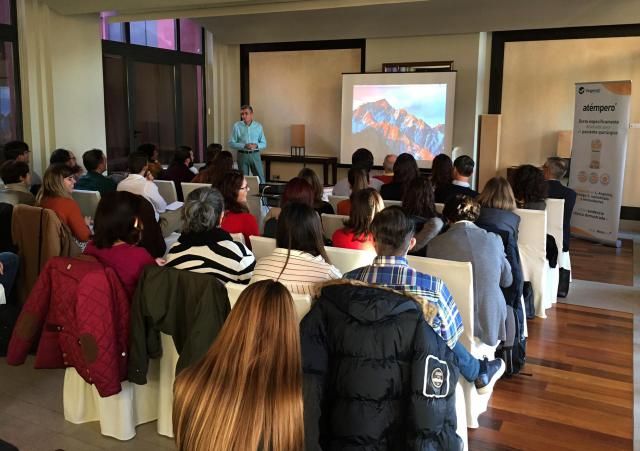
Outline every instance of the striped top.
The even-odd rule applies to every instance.
[[[262,258],[257,262],[251,282],[269,279],[277,280],[287,287],[291,293],[300,294],[308,294],[315,297],[318,293],[320,284],[328,280],[342,278],[341,272],[332,265],[324,261],[322,255],[314,256],[308,253],[292,249],[285,270],[281,271],[287,259],[287,249],[281,248],[276,248],[271,255]]]
[[[248,283],[252,276],[255,265],[255,258],[251,251],[242,243],[234,241],[230,234],[219,228],[210,231],[198,233],[183,233],[178,240],[169,250],[167,254],[167,266],[189,270],[194,272],[212,274],[224,283],[231,281],[241,283]]]

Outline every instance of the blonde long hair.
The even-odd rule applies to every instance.
[[[234,451],[303,451],[304,444],[301,354],[297,319],[291,295],[281,283],[271,280],[265,280],[250,285],[243,291],[214,343],[200,362],[177,375],[174,387],[173,425],[178,449],[193,451],[217,450]]]
[[[74,175],[72,168],[62,164],[53,164],[47,168],[43,176],[41,187],[37,194],[36,199],[37,206],[44,198],[61,197],[71,198],[71,195],[66,191],[63,180],[67,177]]]
[[[508,181],[504,177],[496,176],[487,181],[481,193],[477,196],[476,201],[483,207],[500,209],[510,211],[516,210],[516,202],[513,191]]]

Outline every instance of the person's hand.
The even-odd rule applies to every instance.
[[[151,172],[149,171],[148,170],[145,176],[145,178],[149,181],[154,181],[154,178]]]
[[[155,260],[158,266],[165,266],[167,262],[167,260],[163,258],[156,258]]]
[[[85,216],[84,219],[86,225],[91,228],[93,225],[93,219],[91,217],[87,216]]]

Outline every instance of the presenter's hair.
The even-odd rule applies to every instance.
[[[406,190],[402,199],[402,205],[404,212],[408,215],[421,217],[425,219],[429,219],[436,217],[436,213],[434,201],[434,193],[432,185],[429,178],[425,175],[421,175],[415,179],[408,185]]]
[[[443,216],[451,223],[453,223],[464,220],[475,222],[479,216],[480,212],[480,205],[472,198],[466,195],[458,194],[448,200],[443,209]]]
[[[510,211],[516,210],[516,203],[512,188],[508,182],[504,177],[498,176],[488,180],[480,194],[476,197],[476,201],[483,207],[500,209]]]
[[[450,157],[445,154],[439,154],[434,158],[432,163],[431,178],[432,185],[436,188],[450,184],[452,180],[453,163]]]
[[[517,202],[524,204],[531,202],[537,202],[547,198],[547,185],[542,171],[538,168],[532,165],[521,165],[515,170],[512,181],[513,192]]]
[[[564,159],[557,157],[549,157],[546,161],[544,167],[547,168],[551,176],[555,179],[561,179],[565,175],[567,170],[567,166]]]
[[[253,113],[253,109],[251,105],[245,104],[243,105],[242,105],[240,109],[243,110],[248,110],[252,113]]]
[[[459,174],[465,177],[470,177],[473,173],[475,165],[474,160],[470,157],[466,155],[463,155],[456,158],[453,164],[455,168]]]
[[[297,318],[292,297],[287,289],[278,281],[264,280],[250,285],[243,291],[214,342],[202,360],[181,372],[175,379],[173,421],[177,448],[181,451],[226,450],[230,451],[265,450],[302,451],[304,447],[304,432],[301,353]]]

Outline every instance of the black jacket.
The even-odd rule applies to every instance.
[[[381,197],[385,200],[402,200],[404,188],[404,184],[397,182],[393,182],[382,185],[380,189],[380,193]]]
[[[572,214],[576,200],[576,192],[573,190],[565,186],[559,180],[547,180],[548,192],[548,197],[556,199],[564,199],[563,232],[563,236],[562,251],[565,252],[569,250],[570,238],[570,225]],[[557,243],[559,248],[560,243]]]
[[[505,299],[508,305],[517,310],[520,306],[520,298],[522,295],[524,280],[518,246],[518,230],[520,221],[520,217],[514,213],[506,210],[492,208],[482,207],[479,218],[476,221],[476,225],[490,232],[496,233],[502,240],[504,245],[506,257],[511,267],[513,279],[512,285],[506,288],[502,288]]]
[[[451,198],[458,194],[462,194],[474,198],[480,193],[470,188],[458,185],[452,183],[450,184],[441,186],[436,189],[434,195],[436,203],[445,203]]]
[[[460,450],[463,444],[456,433],[455,390],[458,377],[457,361],[453,353],[427,323],[420,305],[413,299],[393,291],[356,282],[339,281],[325,285],[318,300],[300,324],[304,379],[305,450],[377,450]],[[434,314],[435,307],[428,305],[429,313]]]

